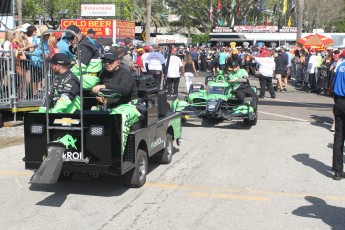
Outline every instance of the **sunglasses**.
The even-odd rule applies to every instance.
[[[104,64],[112,64],[118,60],[106,60],[105,59]]]

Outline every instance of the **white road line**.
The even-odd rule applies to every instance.
[[[309,103],[298,102],[286,100],[278,99],[277,98],[273,100],[276,101],[286,102],[298,104],[311,106],[311,107],[326,108],[333,108],[331,107],[316,105]]]
[[[259,111],[259,115],[261,113],[274,116],[286,118],[293,120],[295,120],[305,122],[309,122],[309,120],[307,120],[291,117],[282,115],[270,113],[261,111]]]

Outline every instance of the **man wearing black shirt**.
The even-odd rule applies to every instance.
[[[286,70],[288,63],[287,59],[283,56],[282,50],[279,49],[277,52],[278,56],[274,58],[276,59],[274,60],[276,64],[275,75],[277,79],[277,91],[284,92],[284,89],[282,85],[282,79],[286,77]]]
[[[107,102],[107,107],[109,110],[110,114],[121,114],[122,118],[122,150],[124,151],[126,145],[127,137],[133,124],[139,121],[140,112],[136,109],[135,102],[138,96],[137,91],[135,80],[131,72],[120,66],[121,61],[118,53],[114,50],[109,50],[102,58],[104,61],[104,67],[100,74],[100,84],[92,88],[93,93],[98,94],[102,88],[114,90],[113,91],[119,95],[113,98],[109,98]],[[104,103],[104,98],[100,97],[97,97],[97,100],[102,103]]]

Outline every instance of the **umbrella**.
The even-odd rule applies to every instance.
[[[331,46],[334,44],[334,40],[325,36],[317,34],[313,35],[309,35],[300,39],[297,40],[296,43],[299,47],[308,49],[313,48],[317,49],[318,50],[325,50],[326,47]]]

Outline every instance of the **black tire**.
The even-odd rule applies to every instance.
[[[166,136],[165,147],[165,148],[159,156],[159,154],[158,152],[157,159],[157,163],[164,164],[168,164],[172,161],[172,157],[174,153],[173,139],[172,135],[168,133]]]
[[[137,153],[135,165],[135,168],[131,170],[124,175],[124,181],[127,186],[131,188],[137,188],[142,187],[145,183],[148,170],[148,161],[147,157],[146,152],[140,149],[139,149]]]
[[[244,124],[247,125],[251,125],[249,126],[256,125],[257,123],[258,116],[257,109],[257,99],[253,97],[247,97],[244,99],[244,103],[248,103],[246,102],[251,101],[252,106],[254,104],[253,108],[254,108],[255,115],[255,119],[252,120],[248,119],[243,119]]]

